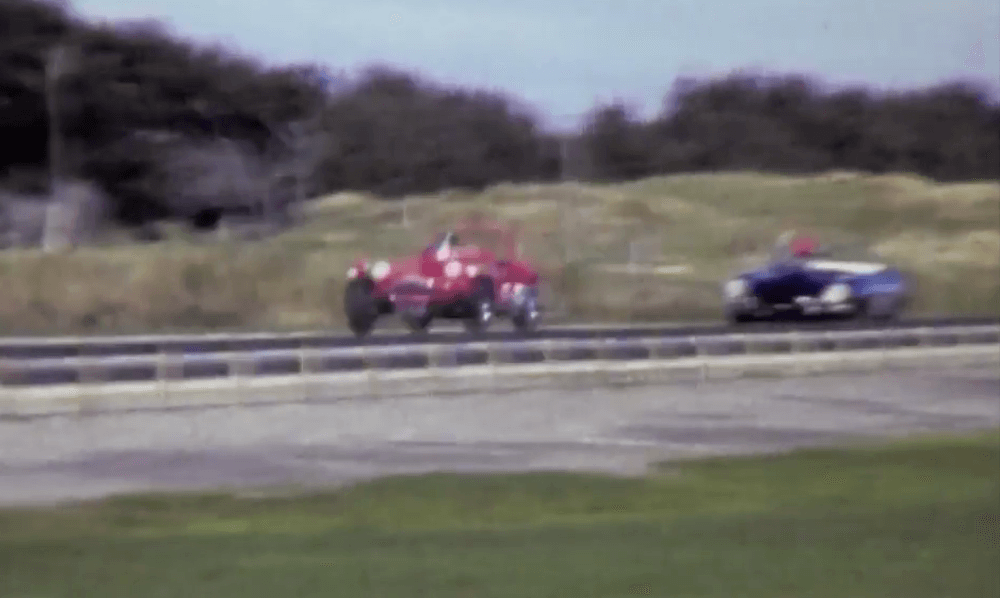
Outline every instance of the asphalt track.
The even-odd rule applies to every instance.
[[[150,355],[163,352],[178,354],[197,354],[227,352],[257,352],[296,349],[317,349],[380,346],[460,343],[465,342],[505,342],[523,340],[527,337],[499,324],[495,329],[477,335],[461,332],[434,331],[424,334],[401,333],[386,331],[360,339],[345,333],[319,333],[240,335],[210,337],[201,335],[177,337],[116,337],[77,339],[9,338],[0,340],[0,359],[11,360],[44,359],[64,359],[78,357],[116,357]],[[670,324],[615,326],[567,326],[543,327],[526,338],[559,340],[612,339],[630,339],[644,337],[675,337],[725,334],[734,332],[749,333],[794,329],[807,330],[836,330],[928,326],[997,324],[997,317],[922,317],[901,319],[889,324],[875,325],[853,320],[819,320],[762,322],[735,327],[725,324]]]
[[[568,470],[637,474],[651,461],[701,455],[762,452],[914,432],[970,430],[1000,426],[1000,368],[934,370],[729,382],[563,393],[527,392],[516,395],[473,395],[456,398],[411,398],[168,412],[155,412],[0,421],[0,504],[26,504],[98,497],[123,492],[338,484],[392,474],[413,474],[434,471],[476,472]]]

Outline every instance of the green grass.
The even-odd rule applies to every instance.
[[[719,283],[738,269],[760,262],[778,235],[790,227],[811,229],[828,243],[857,245],[909,272],[918,287],[914,312],[1000,315],[1000,184],[996,181],[944,185],[913,176],[830,174],[792,178],[746,172],[658,177],[624,184],[500,185],[477,194],[448,192],[388,202],[362,194],[343,193],[310,202],[302,226],[266,241],[194,240],[179,234],[160,244],[90,247],[48,256],[32,250],[0,253],[0,333],[45,333],[237,329],[290,329],[343,328],[342,295],[346,270],[358,256],[385,257],[408,255],[459,218],[477,213],[522,223],[525,253],[541,267],[546,304],[564,321],[716,320],[721,314]],[[685,266],[675,273],[623,269],[631,256],[646,266]]]
[[[641,479],[562,474],[483,476],[438,475],[387,479],[335,492],[297,497],[247,499],[220,495],[129,497],[68,507],[0,511],[0,595],[6,598],[51,597],[179,597],[243,598],[299,596],[485,598],[668,596],[672,597],[989,598],[1000,594],[1000,434],[994,433],[962,438],[937,437],[900,442],[886,446],[800,451],[789,455],[670,463]]]

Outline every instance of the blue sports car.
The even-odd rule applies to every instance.
[[[896,317],[908,302],[909,286],[901,271],[876,259],[851,259],[849,248],[819,250],[808,256],[795,256],[779,250],[764,267],[744,271],[725,282],[722,289],[726,317],[732,324],[771,318],[782,315],[805,316],[831,316],[886,321]]]

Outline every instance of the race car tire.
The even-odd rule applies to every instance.
[[[753,314],[734,309],[726,309],[725,314],[725,320],[729,325],[736,326],[753,322],[756,320]]]
[[[887,323],[892,321],[899,315],[902,306],[902,302],[898,297],[885,295],[876,295],[865,300],[859,307],[857,314],[859,320],[876,323]]]
[[[514,327],[517,332],[524,334],[528,334],[536,331],[540,320],[540,310],[538,304],[538,292],[537,288],[531,288],[528,293],[527,298],[517,311],[513,316],[512,321]]]
[[[351,280],[346,286],[344,298],[344,307],[349,327],[356,337],[361,338],[370,333],[378,317],[378,308],[372,296],[374,284],[371,280],[364,278]]]
[[[479,278],[474,283],[473,290],[469,298],[470,315],[463,320],[464,327],[468,332],[477,333],[485,331],[493,321],[495,313],[495,302],[493,284],[488,278]]]

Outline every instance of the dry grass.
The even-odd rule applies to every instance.
[[[0,327],[9,332],[239,328],[287,329],[341,327],[341,295],[345,269],[358,255],[387,256],[409,253],[453,220],[476,212],[522,222],[526,252],[539,262],[547,278],[549,303],[570,319],[633,320],[717,317],[719,280],[760,256],[789,225],[813,230],[827,240],[859,242],[913,274],[920,289],[916,311],[1000,314],[1000,184],[993,182],[943,185],[907,175],[874,176],[839,173],[797,178],[745,173],[724,173],[664,177],[617,185],[500,185],[480,194],[453,192],[407,198],[406,202],[381,201],[361,193],[343,193],[320,199],[308,206],[304,227],[275,238],[251,243],[175,239],[160,244],[81,249],[55,256],[25,250],[0,254]],[[690,268],[628,271],[629,257],[644,264]]]

